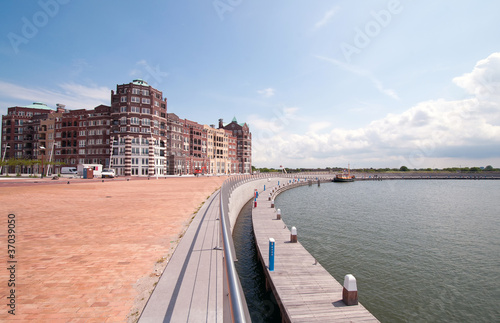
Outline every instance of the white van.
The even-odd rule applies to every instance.
[[[77,168],[75,167],[62,167],[60,173],[62,175],[77,175]]]

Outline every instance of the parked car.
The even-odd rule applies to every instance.
[[[113,169],[103,169],[101,173],[101,177],[104,178],[114,178],[115,176],[115,170]]]

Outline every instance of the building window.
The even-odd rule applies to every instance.
[[[142,93],[144,96],[149,96],[149,90],[143,90]]]
[[[132,94],[136,94],[136,95],[140,94],[140,89],[136,88],[133,88],[132,90]]]
[[[122,106],[121,108],[120,106],[120,112],[123,113],[127,112],[127,107],[126,106]]]
[[[142,103],[145,104],[150,104],[150,99],[148,98],[142,98]]]
[[[140,108],[138,107],[132,106],[131,108],[131,112],[136,113],[140,113]]]
[[[120,102],[127,102],[127,97],[125,96],[123,96],[120,98]]]
[[[131,102],[138,103],[140,103],[140,98],[138,97],[131,97]]]
[[[150,114],[150,109],[148,108],[142,108],[142,113],[146,114]]]

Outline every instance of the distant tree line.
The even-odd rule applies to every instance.
[[[440,169],[436,168],[418,168],[411,169],[406,166],[402,166],[399,168],[357,168],[351,169],[351,171],[358,172],[372,173],[395,172],[406,172],[410,171],[415,172],[449,172],[472,173],[494,171],[500,171],[500,168],[495,168],[490,165],[484,167],[453,167]],[[287,173],[317,172],[333,172],[331,173],[341,172],[347,168],[343,167],[327,167],[325,168],[285,168]],[[253,166],[252,167],[253,172],[267,173],[278,172],[282,172],[282,168],[274,169],[276,168],[257,168]]]
[[[4,160],[0,160],[0,166],[2,166],[2,174],[8,173],[13,171],[17,174],[26,173],[34,175],[35,168],[39,171],[41,171],[41,165],[42,161],[38,159],[13,158],[11,158]],[[64,165],[64,163],[58,162],[48,161],[44,161],[44,168],[46,169],[48,165]]]

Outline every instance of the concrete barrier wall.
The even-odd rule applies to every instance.
[[[232,232],[235,223],[240,212],[243,207],[248,201],[254,197],[254,191],[256,188],[259,192],[259,194],[266,194],[268,197],[268,188],[278,185],[278,180],[281,183],[288,182],[289,178],[284,178],[277,177],[273,178],[266,178],[248,182],[237,187],[231,194],[229,200],[229,218]],[[264,185],[266,185],[266,192],[262,192],[264,188]]]

